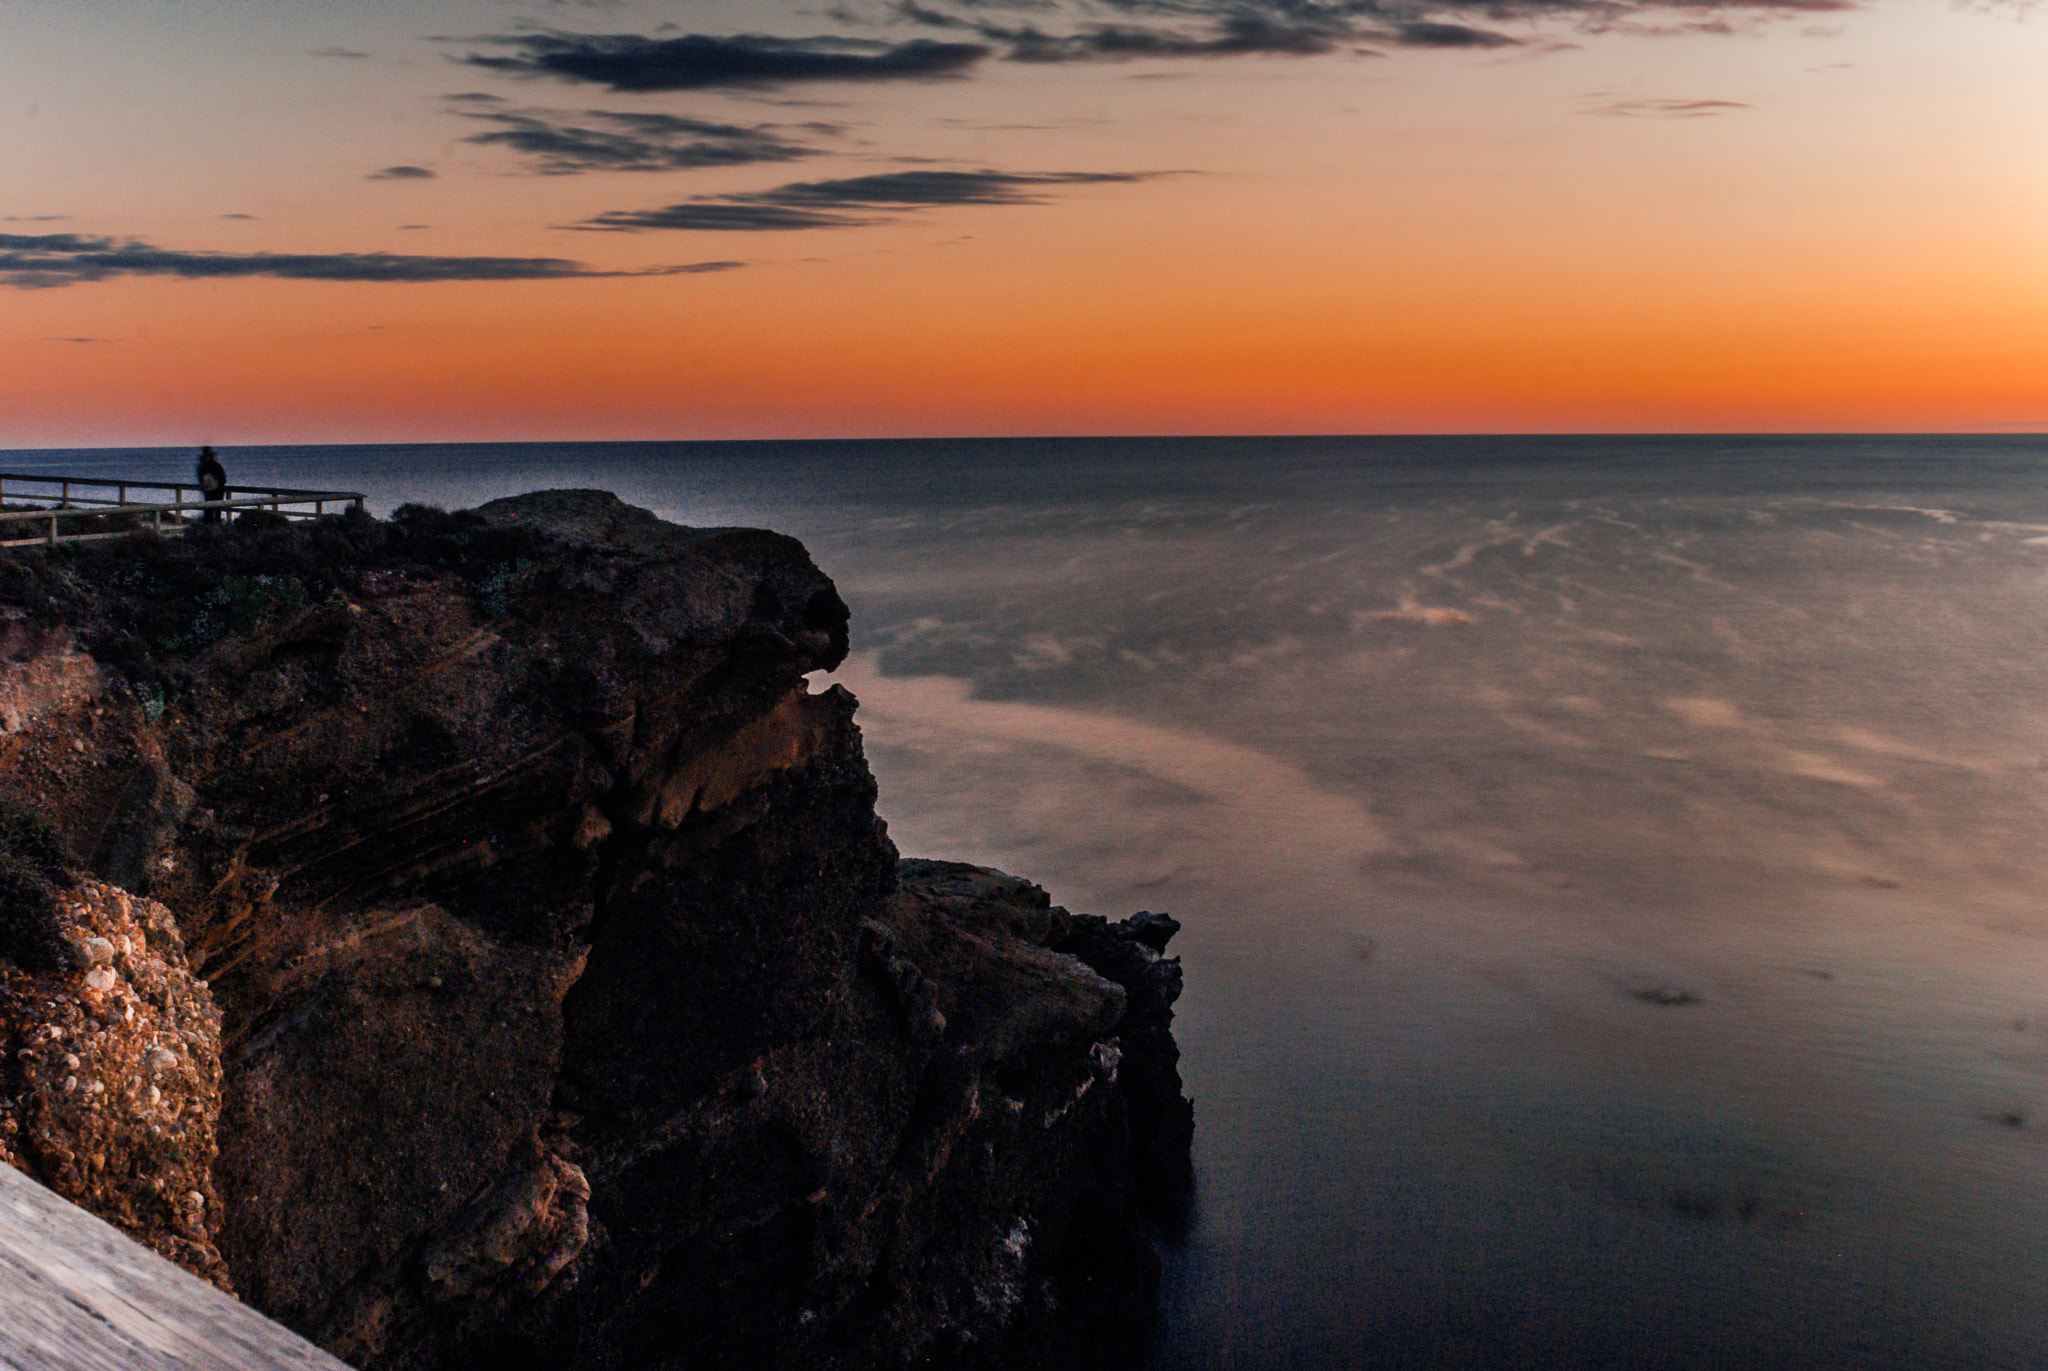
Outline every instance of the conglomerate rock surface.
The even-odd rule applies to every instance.
[[[0,561],[0,795],[46,818],[80,866],[43,941],[0,966],[0,1030],[10,1034],[0,1155],[367,1369],[1119,1365],[1142,1347],[1158,1268],[1139,1224],[1186,1196],[1189,1117],[1167,1028],[1180,982],[1163,915],[1110,923],[1067,914],[1027,882],[949,863],[899,863],[875,808],[850,694],[805,683],[846,654],[847,610],[797,542],[757,530],[684,530],[595,491],[526,495],[453,516],[422,508],[287,527],[275,519],[24,553]],[[106,1097],[106,1121],[65,1113]]]
[[[56,891],[51,912],[58,956],[30,967],[11,957],[0,965],[0,1158],[189,1270],[234,1293],[215,1239],[221,1210],[212,1179],[221,1079],[218,1047],[220,1018],[205,984],[189,974],[177,925],[162,905],[86,877]]]

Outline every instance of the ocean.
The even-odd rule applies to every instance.
[[[1990,1371],[2048,1366],[2048,439],[2029,437],[1563,437],[440,445],[224,449],[231,481],[363,490],[380,513],[410,499],[455,508],[536,487],[598,486],[685,524],[770,526],[801,537],[853,607],[853,658],[834,676],[856,692],[883,813],[902,851],[1000,865],[1084,912],[1170,911],[1183,921],[1182,1065],[1197,1112],[1198,1202],[1186,1232],[1159,1235],[1167,1270],[1154,1364],[1163,1371],[1329,1367]],[[189,478],[191,451],[0,452],[0,468]]]

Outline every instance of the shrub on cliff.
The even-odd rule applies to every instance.
[[[519,571],[545,548],[548,539],[536,530],[493,526],[472,510],[450,513],[430,505],[407,504],[394,511],[391,522],[394,549],[413,562],[456,572],[478,587],[502,586],[509,573]]]

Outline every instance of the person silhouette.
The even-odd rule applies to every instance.
[[[224,500],[226,492],[226,478],[224,470],[211,446],[203,446],[196,463],[196,477],[204,501]],[[220,522],[224,512],[217,508],[203,510],[202,521],[208,523]]]

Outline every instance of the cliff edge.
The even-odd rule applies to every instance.
[[[258,514],[230,526],[9,554],[0,569],[0,1157],[363,1368],[1115,1366],[1142,1349],[1159,1268],[1141,1228],[1185,1201],[1191,1124],[1169,1030],[1180,967],[1162,953],[1177,924],[1147,913],[1117,924],[1066,913],[1030,883],[979,867],[899,860],[875,807],[850,693],[805,682],[846,655],[847,608],[795,540],[758,530],[686,530],[599,492],[556,490],[451,515],[424,508],[296,525]]]

